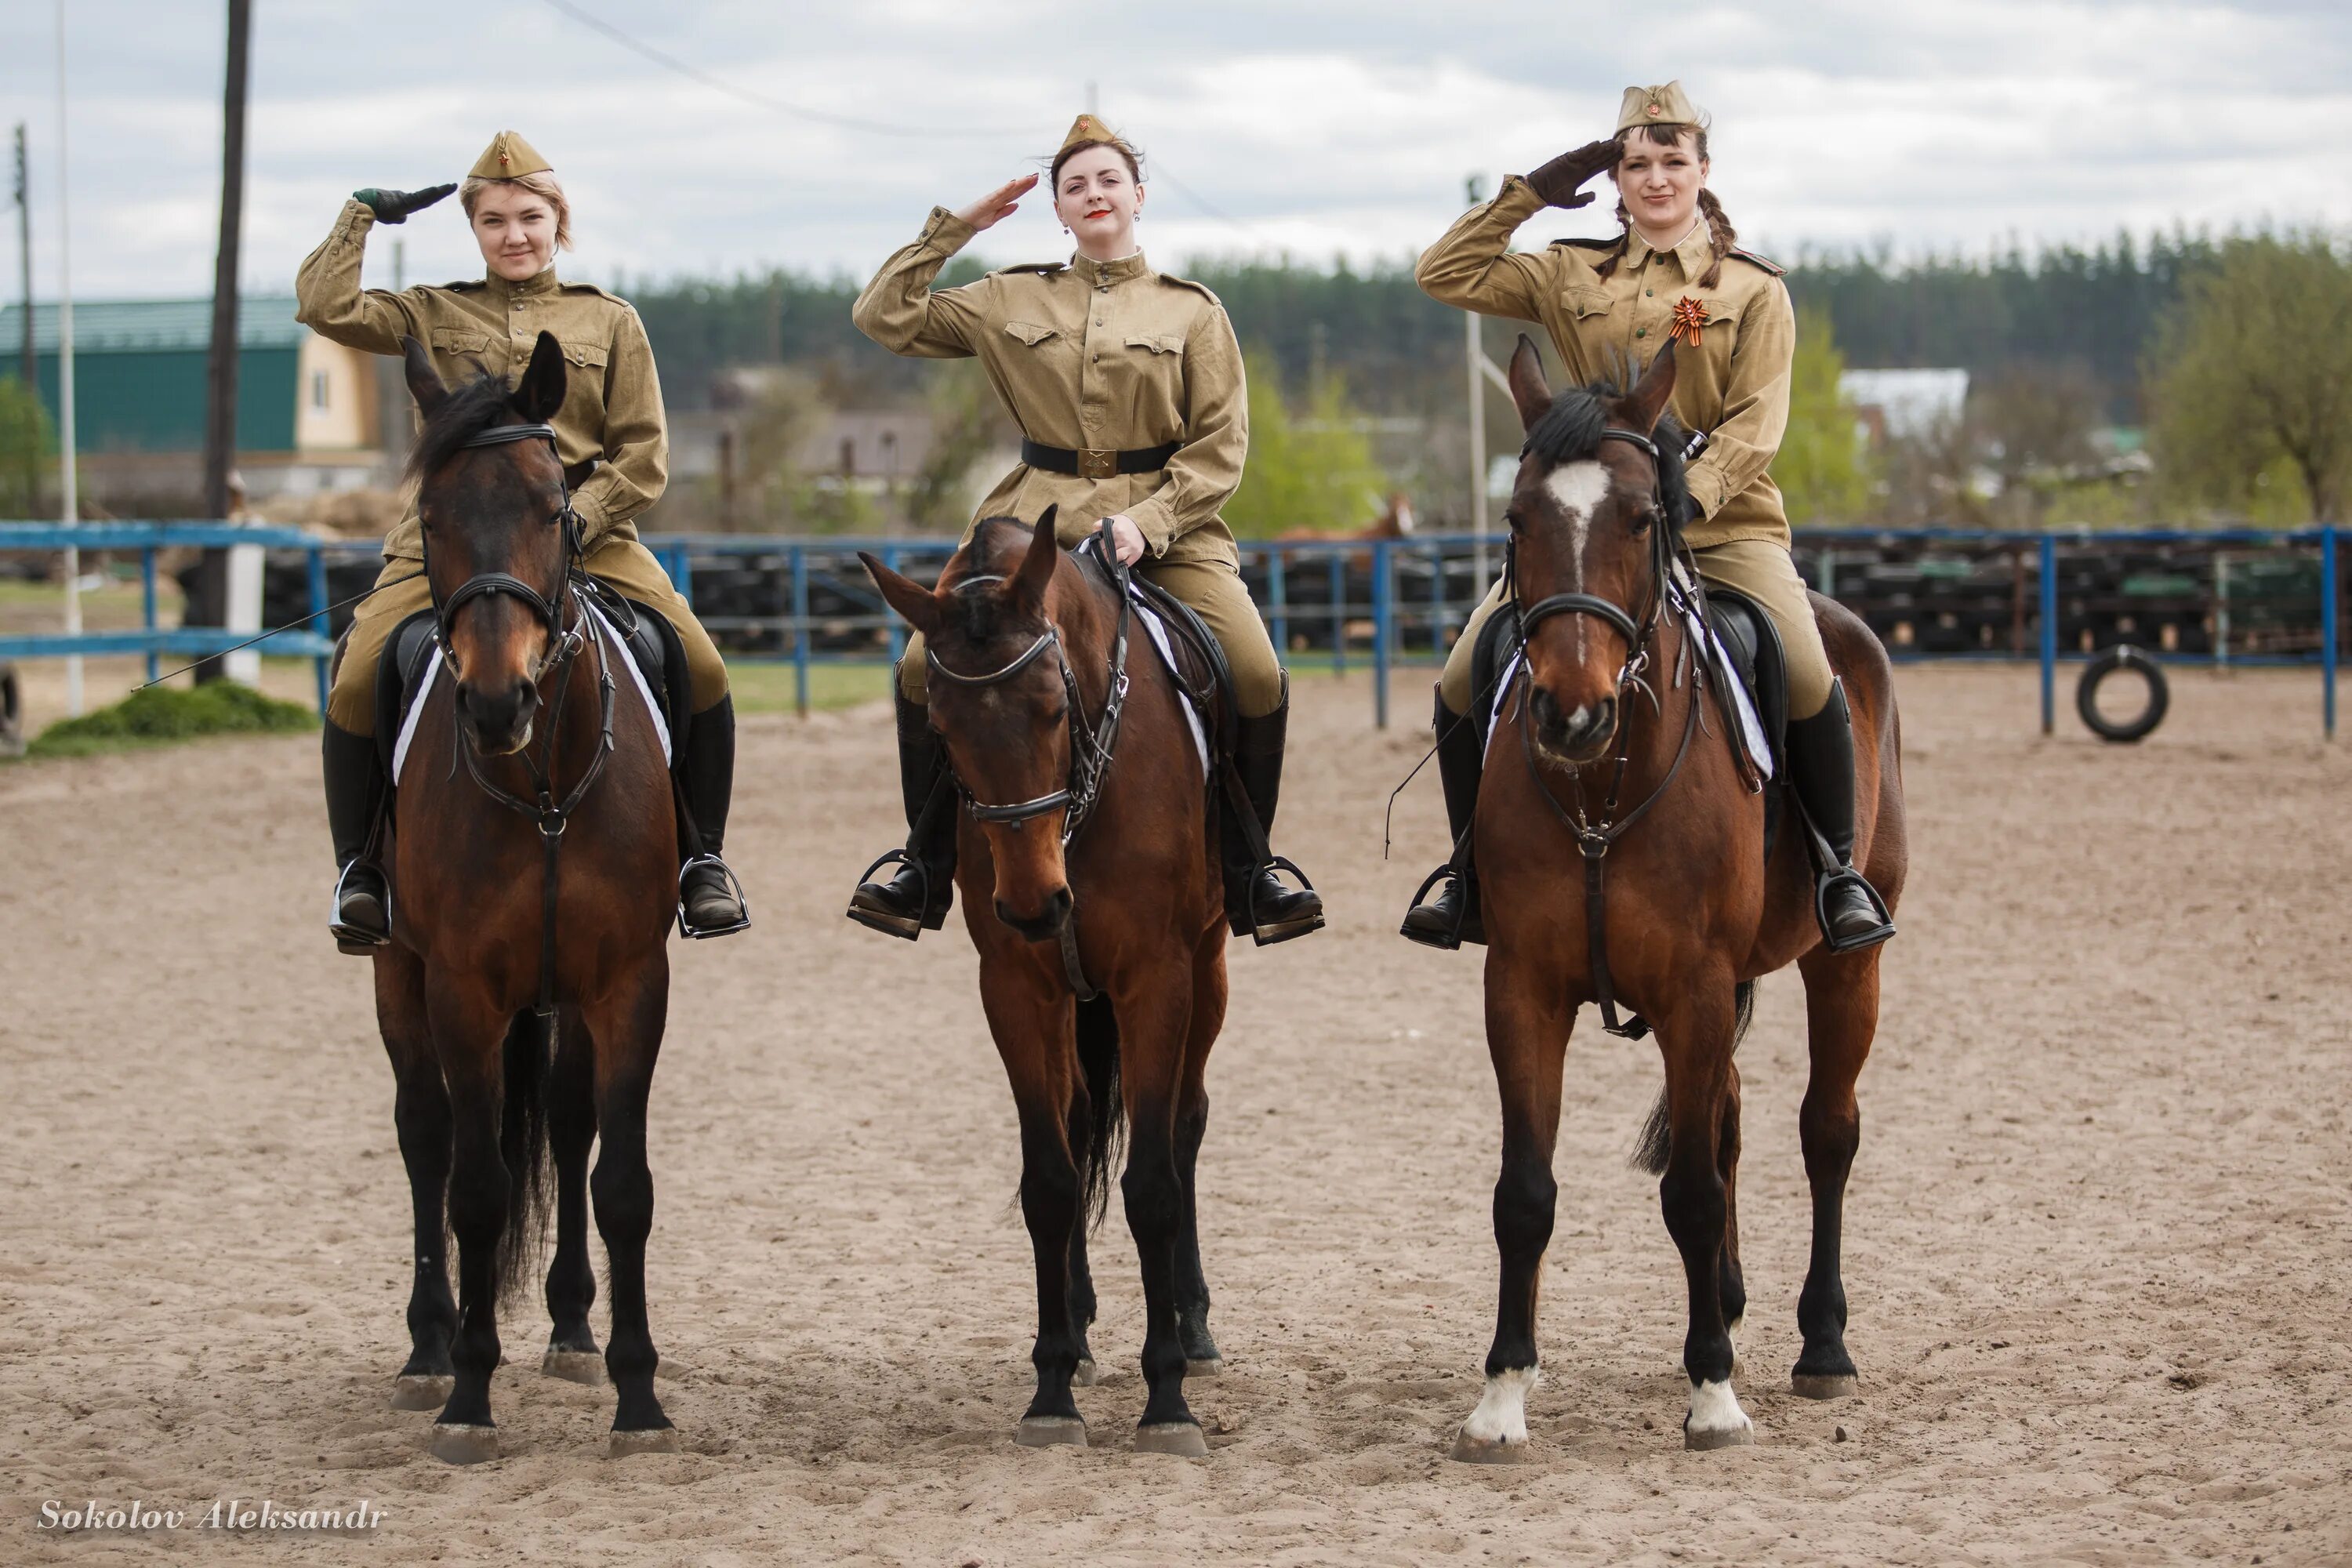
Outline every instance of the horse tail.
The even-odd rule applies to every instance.
[[[525,1281],[543,1246],[550,1196],[547,1084],[555,1041],[555,1029],[542,1025],[535,1013],[526,1011],[514,1016],[503,1044],[500,1151],[509,1184],[507,1219],[497,1251],[497,1298],[509,1300]]]
[[[1671,1143],[1671,1122],[1666,1090],[1663,1086],[1638,1136],[1631,1163],[1634,1167],[1654,1175],[1663,1175],[1668,1167]],[[1732,1043],[1735,1049],[1747,1032],[1753,1019],[1755,983],[1748,980],[1735,986],[1735,1024]]]
[[[1108,995],[1077,1003],[1076,1024],[1076,1049],[1087,1097],[1087,1141],[1081,1175],[1082,1214],[1087,1226],[1098,1226],[1107,1211],[1110,1172],[1123,1141],[1125,1123],[1120,1082],[1119,1036],[1116,1016]]]

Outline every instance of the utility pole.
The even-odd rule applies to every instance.
[[[18,210],[23,311],[20,377],[28,394],[37,396],[37,362],[33,317],[32,258],[29,216],[29,184],[26,122],[19,121],[15,129],[14,198]]]
[[[1485,357],[1482,344],[1479,316],[1474,311],[1464,311],[1465,324],[1472,523],[1474,541],[1474,581],[1482,595],[1488,580],[1487,548],[1488,521],[1486,482],[1486,446],[1485,422]],[[1475,207],[1483,199],[1482,181],[1474,174],[1465,182],[1468,204]]]
[[[70,259],[69,185],[66,19],[66,0],[58,0],[56,7],[59,264],[58,285],[59,425],[61,442],[61,521],[70,531],[79,521],[78,462],[74,340]],[[77,637],[84,630],[80,599],[80,558],[78,547],[69,546],[63,552],[66,585],[64,632]],[[84,666],[80,654],[67,658],[67,702],[68,717],[79,717],[84,710]]]
[[[207,406],[204,458],[205,510],[209,520],[226,520],[229,511],[229,477],[236,450],[239,247],[244,165],[250,0],[227,0],[227,31],[223,133],[223,178],[207,373]],[[229,555],[226,550],[205,550],[198,575],[200,605],[189,606],[188,623],[219,627],[227,622]],[[204,660],[194,672],[199,682],[220,678],[226,672],[223,659]]]

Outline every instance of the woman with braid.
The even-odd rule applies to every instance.
[[[1869,946],[1895,934],[1865,880],[1851,865],[1853,816],[1853,750],[1847,709],[1790,553],[1791,537],[1780,494],[1768,470],[1787,426],[1795,333],[1792,307],[1778,265],[1736,247],[1732,224],[1710,190],[1707,123],[1677,83],[1626,89],[1615,133],[1507,180],[1496,199],[1467,213],[1419,261],[1416,281],[1434,299],[1469,310],[1541,323],[1575,384],[1634,376],[1671,342],[1677,345],[1673,411],[1684,426],[1710,438],[1686,473],[1692,505],[1683,530],[1702,577],[1746,595],[1770,615],[1784,647],[1789,685],[1788,764],[1802,805],[1837,856],[1822,876],[1823,935],[1835,952]],[[1462,843],[1479,794],[1481,726],[1461,721],[1474,704],[1470,668],[1477,635],[1503,597],[1499,581],[1465,626],[1438,685],[1435,718],[1444,792],[1454,837]],[[1579,208],[1595,200],[1580,187],[1605,172],[1618,187],[1620,234],[1607,240],[1565,239],[1530,256],[1508,250],[1513,231],[1545,207]],[[1484,940],[1473,867],[1406,914],[1402,935],[1442,949]]]

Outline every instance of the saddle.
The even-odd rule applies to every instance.
[[[692,706],[688,671],[682,640],[667,620],[653,608],[629,599],[605,584],[591,580],[588,592],[617,632],[649,689],[659,696],[670,735],[673,765],[683,757]],[[420,694],[425,672],[431,667],[436,611],[428,605],[401,621],[388,639],[379,668],[375,696],[377,751],[386,778],[391,777],[399,735]]]

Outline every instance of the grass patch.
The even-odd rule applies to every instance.
[[[319,721],[308,708],[273,699],[233,681],[220,680],[192,688],[155,687],[139,690],[117,703],[82,716],[52,724],[29,744],[27,757],[78,757],[215,734],[315,731]]]
[[[831,710],[888,699],[891,689],[891,669],[884,665],[814,664],[810,669],[810,700],[813,710]],[[729,679],[737,713],[792,713],[796,711],[794,668],[789,662],[750,661],[738,658],[729,662]]]

